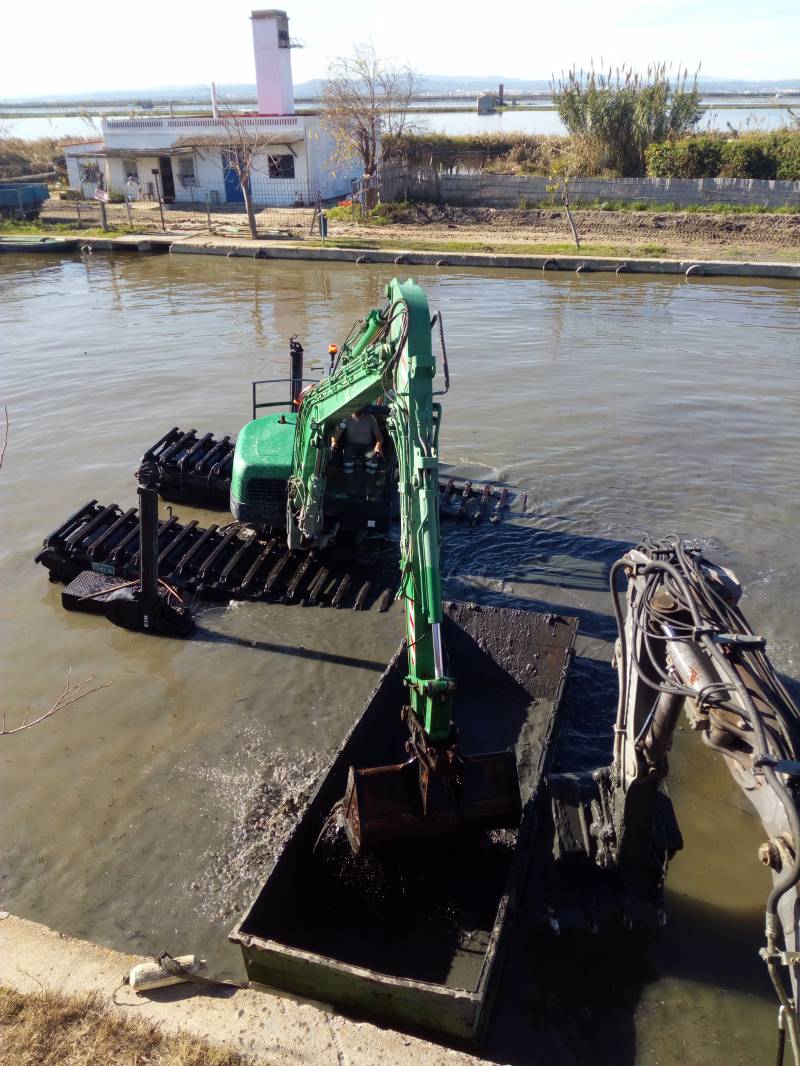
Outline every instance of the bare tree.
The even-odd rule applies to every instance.
[[[360,158],[366,175],[373,174],[377,168],[381,136],[395,138],[419,129],[421,124],[413,122],[410,109],[412,101],[420,87],[420,76],[407,65],[395,65],[379,58],[371,45],[355,46],[352,56],[334,58],[330,63],[322,94],[321,125],[334,141],[329,164],[333,167],[347,163],[356,158]]]
[[[221,111],[218,118],[225,132],[221,135],[201,135],[192,141],[195,147],[222,149],[224,167],[236,175],[237,180],[241,187],[251,239],[257,239],[258,235],[252,198],[251,179],[257,174],[269,175],[269,165],[276,157],[272,136],[249,124],[250,116]]]
[[[577,251],[581,248],[580,239],[571,209],[571,196],[570,183],[580,171],[580,152],[576,152],[572,145],[565,148],[555,147],[556,163],[550,182],[546,187],[548,192],[558,195],[565,210],[566,215]]]

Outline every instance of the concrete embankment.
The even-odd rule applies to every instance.
[[[348,1066],[393,1066],[399,1062],[427,1066],[469,1066],[482,1060],[397,1032],[343,1018],[315,1005],[264,991],[226,986],[179,985],[138,995],[120,982],[133,966],[145,960],[62,935],[44,926],[8,914],[0,920],[0,985],[25,993],[47,990],[77,996],[93,991],[123,1016],[132,1012],[169,1030],[181,1030],[215,1044],[227,1046],[259,1062],[287,1066],[341,1064]]]
[[[86,238],[81,244],[97,251],[113,249],[147,251],[169,250],[173,253],[284,260],[313,260],[326,262],[379,263],[396,265],[572,271],[580,273],[601,272],[746,278],[784,278],[800,280],[800,263],[762,262],[664,258],[630,258],[583,255],[503,254],[483,252],[408,251],[401,248],[385,249],[322,247],[276,241],[254,241],[232,238],[208,237],[175,237],[151,234],[104,238]]]

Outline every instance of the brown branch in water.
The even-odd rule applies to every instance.
[[[8,736],[30,728],[40,723],[66,707],[93,693],[109,687],[113,682],[108,681],[90,688],[85,687],[95,680],[94,675],[73,686],[71,682],[71,668],[70,670],[63,691],[56,702],[44,714],[28,722],[29,708],[25,713],[22,723],[18,726],[10,729],[6,728],[7,713],[5,709],[2,714],[2,726],[0,730],[0,736]]]
[[[0,469],[2,464],[5,453],[8,440],[9,426],[9,421],[7,408],[4,404],[3,411],[4,411],[5,425],[4,437],[2,447],[0,451]]]

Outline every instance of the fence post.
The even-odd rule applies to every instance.
[[[129,200],[126,196],[125,205],[128,222],[129,226],[133,226],[132,208]]]
[[[211,211],[210,207],[211,201],[211,194],[209,190],[206,190],[206,206],[207,226],[209,234],[212,234]]]
[[[100,199],[99,203],[101,227],[104,232],[108,231],[108,225],[106,203]]]
[[[78,221],[79,227],[82,221],[80,210],[81,205],[79,200],[76,204],[76,210]]]
[[[162,231],[165,231],[165,225],[163,209],[163,200],[159,178],[160,172],[158,168],[152,168],[151,171],[154,177],[156,190],[158,199],[159,209],[162,227]]]

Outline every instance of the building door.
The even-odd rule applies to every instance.
[[[175,201],[175,188],[171,157],[159,157],[159,167],[163,198],[165,203],[171,203]]]
[[[222,154],[226,202],[231,203],[244,203],[244,198],[241,183],[236,167],[236,154],[235,149],[223,149]]]

